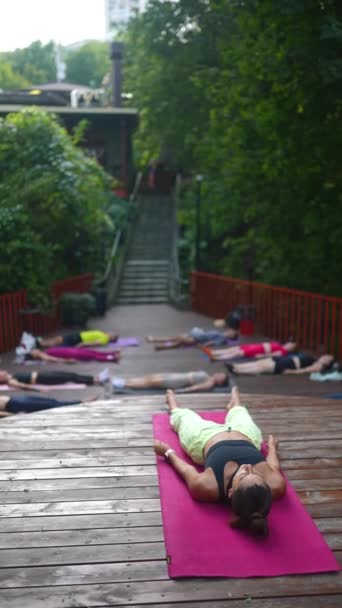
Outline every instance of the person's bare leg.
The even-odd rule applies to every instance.
[[[172,413],[173,410],[177,409],[181,408],[180,407],[177,403],[174,391],[170,389],[169,388],[166,392],[166,403],[168,407],[169,411],[169,413]]]
[[[194,345],[197,343],[195,339],[189,336],[181,336],[176,339],[173,339],[172,341],[161,343],[156,343],[154,348],[156,349],[154,350],[165,350],[177,348],[182,347],[180,346]]]
[[[223,349],[214,349],[213,352],[213,359],[218,360],[227,360],[243,356],[243,351],[239,348],[241,347],[229,347],[231,348]]]
[[[139,377],[133,377],[126,380],[125,385],[128,388],[136,389],[153,388],[161,388],[162,379],[159,374],[152,374],[147,376]]]
[[[270,358],[268,359],[261,360],[245,363],[236,363],[231,366],[232,372],[241,375],[255,375],[265,373],[273,374],[275,367],[275,362]]]
[[[226,406],[227,412],[231,409],[236,406],[240,406],[241,405],[240,398],[240,392],[237,386],[233,386],[231,392],[231,396],[230,400]]]
[[[159,337],[151,336],[146,336],[145,338],[147,342],[151,343],[155,343],[169,341],[177,340],[178,338],[178,336]]]

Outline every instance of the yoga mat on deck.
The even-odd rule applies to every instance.
[[[120,338],[114,342],[110,342],[111,346],[117,347],[118,348],[134,346],[139,346],[140,342],[138,338],[134,337],[128,337],[124,338]]]
[[[72,390],[88,388],[86,384],[66,383],[65,384],[53,385],[43,385],[39,384],[31,385],[42,391],[59,390]],[[7,385],[0,385],[0,391],[10,391],[14,390],[16,391],[21,390]]]
[[[173,578],[184,577],[236,577],[273,576],[333,571],[338,571],[340,567],[325,541],[289,483],[287,481],[287,495],[274,503],[269,517],[270,535],[265,540],[252,537],[245,532],[231,529],[228,524],[229,518],[229,506],[197,502],[192,499],[185,484],[167,461],[158,456],[158,472],[165,542],[169,576]],[[178,455],[186,456],[180,447],[176,433],[169,427],[169,414],[157,414],[153,416],[154,437],[164,441],[177,450]],[[223,424],[225,412],[200,412],[202,417]]]

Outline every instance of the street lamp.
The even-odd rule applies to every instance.
[[[200,271],[201,261],[201,190],[203,179],[203,175],[197,174],[195,178],[196,182],[196,220],[195,225],[196,223],[195,246],[195,269]]]

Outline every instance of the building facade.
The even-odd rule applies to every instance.
[[[127,23],[136,11],[143,11],[145,8],[148,0],[105,0],[105,8],[106,30],[109,33],[114,30]]]

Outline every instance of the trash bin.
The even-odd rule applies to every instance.
[[[240,334],[244,336],[252,336],[254,333],[255,327],[256,313],[256,309],[255,305],[238,305],[235,310],[239,313],[241,319],[240,324]]]
[[[93,294],[95,298],[95,302],[96,314],[98,316],[104,316],[106,312],[107,308],[107,289],[104,287],[95,286],[92,290],[92,294]]]

